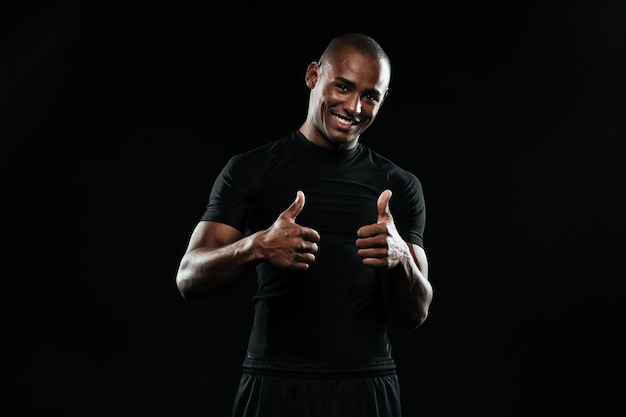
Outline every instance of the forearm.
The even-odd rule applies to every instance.
[[[176,282],[179,290],[185,299],[205,298],[216,295],[227,289],[261,260],[254,249],[253,236],[248,236],[228,245],[214,249],[209,249],[205,247],[199,247],[189,251],[183,256],[177,273]]]
[[[389,272],[388,304],[390,312],[396,320],[405,326],[414,329],[418,327],[425,321],[428,314],[433,295],[432,287],[428,279],[428,268],[425,259],[420,263],[414,259],[418,259],[408,244],[409,249],[409,253],[401,258],[400,262],[393,268]]]

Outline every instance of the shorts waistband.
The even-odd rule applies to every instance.
[[[396,364],[392,358],[372,358],[364,360],[343,362],[315,362],[293,361],[283,358],[262,358],[249,354],[245,358],[243,365],[243,370],[245,373],[273,375],[289,375],[303,377],[308,376],[322,378],[333,377],[364,377],[393,375],[396,371]]]

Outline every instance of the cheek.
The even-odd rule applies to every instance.
[[[332,100],[329,95],[328,92],[322,91],[324,90],[319,90],[314,93],[313,98],[316,107],[323,108],[328,107],[328,103]]]
[[[336,89],[329,87],[319,90],[319,100],[324,103],[327,107],[331,107],[337,104],[342,102],[345,98],[344,96],[339,93]]]
[[[364,119],[368,119],[368,122],[371,122],[376,116],[378,112],[379,107],[369,106],[365,106],[363,107],[362,108],[362,116]]]

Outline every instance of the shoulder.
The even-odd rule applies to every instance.
[[[257,165],[263,162],[266,162],[274,156],[280,155],[282,153],[290,146],[291,139],[291,135],[288,135],[279,139],[264,143],[244,152],[236,154],[230,158],[229,163],[230,165],[234,164]]]
[[[268,142],[262,144],[243,152],[237,153],[229,158],[224,168],[226,172],[238,171],[253,172],[253,175],[258,175],[258,173],[264,171],[269,164],[283,153],[288,141],[289,135],[282,138]]]
[[[421,183],[417,175],[413,172],[402,167],[387,157],[377,152],[370,148],[363,146],[364,150],[372,164],[375,167],[386,172],[392,184],[416,187],[421,189]]]

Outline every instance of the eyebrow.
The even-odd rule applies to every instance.
[[[351,81],[342,77],[339,76],[335,78],[335,80],[340,82],[349,86],[350,87],[355,87],[355,84]],[[379,97],[383,94],[379,91],[375,89],[368,89],[364,91],[366,92],[365,93]]]

